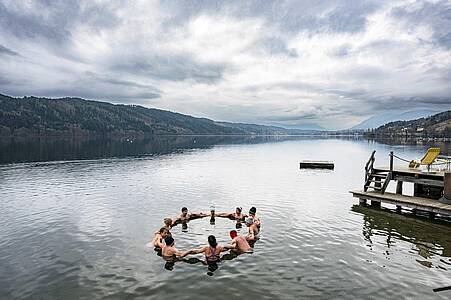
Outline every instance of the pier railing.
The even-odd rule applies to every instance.
[[[367,185],[367,183],[370,179],[370,176],[373,172],[373,170],[375,158],[376,149],[375,151],[374,149],[370,157],[365,166],[365,185]]]

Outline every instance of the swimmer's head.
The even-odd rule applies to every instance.
[[[211,235],[209,236],[208,237],[208,241],[209,245],[213,248],[216,248],[217,244],[217,242],[215,236]]]
[[[172,219],[170,218],[165,218],[164,221],[165,226],[169,227],[172,226]]]
[[[166,236],[164,240],[165,240],[165,244],[168,246],[173,246],[175,242],[173,238],[170,236]]]
[[[185,215],[189,212],[188,211],[187,207],[182,207],[181,211],[183,215]]]
[[[248,226],[252,225],[254,221],[253,218],[249,217],[245,219],[245,222],[247,226]]]
[[[236,236],[237,238],[237,231],[235,230],[231,230],[230,232],[230,236],[233,240]]]
[[[255,216],[256,212],[257,209],[255,207],[251,207],[249,211],[249,215],[251,215]]]
[[[160,227],[159,234],[164,238],[168,235],[168,231],[169,232],[167,228],[163,227],[161,229]]]
[[[241,214],[242,210],[242,207],[236,207],[236,212],[237,214]]]

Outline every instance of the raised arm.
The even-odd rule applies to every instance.
[[[220,217],[229,218],[233,216],[233,213],[229,213],[223,212],[225,213],[215,213],[215,217]]]
[[[222,246],[224,250],[228,251],[227,250],[235,249],[236,247],[236,242],[232,242],[232,244]]]
[[[193,254],[197,254],[202,253],[205,251],[205,247],[201,247],[203,248],[193,249],[189,250],[183,253],[184,255],[182,257]]]
[[[191,213],[191,218],[202,218],[208,216],[209,216],[209,214],[202,212],[198,212],[200,213]]]

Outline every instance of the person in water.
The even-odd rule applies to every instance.
[[[153,246],[157,248],[162,248],[165,246],[164,239],[169,235],[169,231],[164,227],[163,227],[157,232],[156,232],[154,237],[151,243],[152,243]]]
[[[244,236],[239,236],[236,230],[232,230],[231,232],[230,230],[230,236],[232,239],[231,245],[234,249],[230,251],[234,251],[238,254],[247,253],[252,253],[253,251],[252,247],[249,244]]]
[[[251,217],[249,217],[245,219],[246,226],[248,227],[248,236],[247,234],[246,239],[252,246],[259,238],[259,231],[260,231],[257,225]]]
[[[173,260],[178,258],[182,258],[189,254],[189,251],[180,251],[176,248],[175,247],[175,243],[174,239],[170,236],[168,236],[164,239],[165,243],[162,249],[162,255],[165,260]]]
[[[208,237],[208,246],[203,247],[198,249],[193,249],[187,252],[190,254],[197,254],[204,253],[205,257],[207,263],[215,263],[219,261],[220,259],[220,255],[221,253],[229,250],[234,248],[233,246],[229,245],[223,246],[219,246],[217,243],[215,236],[211,235],[209,236]]]
[[[164,226],[168,231],[172,228],[173,224],[173,220],[170,218],[164,218]]]
[[[173,224],[178,223],[183,223],[196,218],[206,217],[207,215],[207,214],[200,212],[202,213],[189,213],[187,208],[185,207],[184,206],[181,210],[181,213],[176,219],[173,223]]]
[[[249,211],[249,217],[253,219],[253,224],[254,222],[259,229],[261,227],[261,223],[260,219],[256,216],[256,211],[257,211],[256,207],[251,207]]]
[[[242,212],[242,208],[237,206],[235,212],[231,213],[219,213],[215,215],[219,217],[224,217],[236,220],[237,221],[241,221],[245,219],[246,215],[245,216]]]

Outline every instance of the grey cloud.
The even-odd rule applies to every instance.
[[[423,2],[421,8],[417,10],[413,9],[408,3],[406,6],[396,8],[391,11],[392,15],[409,23],[413,27],[420,25],[429,25],[433,30],[434,37],[433,40],[436,44],[447,48],[451,48],[451,31],[449,30],[451,27],[451,2],[444,0],[433,3],[431,2]]]
[[[267,38],[260,41],[260,45],[266,53],[270,55],[270,56],[275,55],[279,55],[279,54],[294,58],[298,57],[299,55],[296,49],[290,48],[288,48],[286,43],[282,38],[278,37],[270,37],[272,38]]]
[[[116,15],[106,4],[102,3],[87,2],[89,5],[82,6],[76,1],[52,1],[41,0],[34,2],[39,8],[35,11],[27,11],[24,6],[19,9],[7,6],[4,4],[0,3],[0,29],[16,37],[24,39],[38,39],[43,40],[54,46],[62,47],[71,41],[71,31],[75,24],[81,24],[88,25],[99,30],[103,28],[110,28],[120,23],[120,19]],[[40,10],[45,11],[47,15],[44,17],[38,14]],[[113,6],[114,10],[118,8],[122,1],[116,1],[117,5]],[[18,2],[19,7],[21,2]]]
[[[113,85],[125,86],[126,87],[141,88],[149,90],[151,90],[156,93],[161,93],[161,91],[157,88],[152,85],[139,83],[133,81],[127,80],[123,80],[104,75],[100,75],[93,72],[85,72],[85,75],[90,78],[89,80],[100,82]]]
[[[111,65],[110,68],[114,71],[125,72],[133,74],[140,74],[152,78],[164,80],[179,81],[187,80],[191,79],[197,82],[212,83],[219,81],[223,76],[226,67],[225,65],[200,63],[187,56],[171,55],[166,56],[155,56],[151,58],[147,57],[135,57],[127,59],[120,63]]]
[[[172,0],[162,2],[161,4],[165,10],[171,13],[172,17],[168,20],[166,25],[172,26],[180,24],[198,15],[204,14],[208,15],[213,13],[224,15],[232,15],[238,18],[262,18],[266,20],[271,24],[276,24],[286,32],[296,33],[305,30],[315,32],[323,31],[328,32],[355,32],[364,30],[366,23],[366,16],[376,10],[382,3],[379,1],[359,1],[347,0],[343,1],[317,0],[287,0],[283,1],[277,0],[226,1],[181,1]]]
[[[19,53],[16,52],[0,44],[0,55],[3,54],[13,56],[19,56]]]
[[[9,32],[13,35],[19,38],[31,38],[40,37],[57,42],[63,42],[67,40],[70,33],[63,27],[58,24],[47,23],[37,16],[21,14],[7,8],[4,4],[0,3],[0,28],[5,31]]]
[[[278,122],[285,121],[293,121],[310,120],[318,118],[318,114],[314,113],[304,113],[306,114],[290,115],[269,116],[261,118],[264,120],[271,121],[280,121]]]

